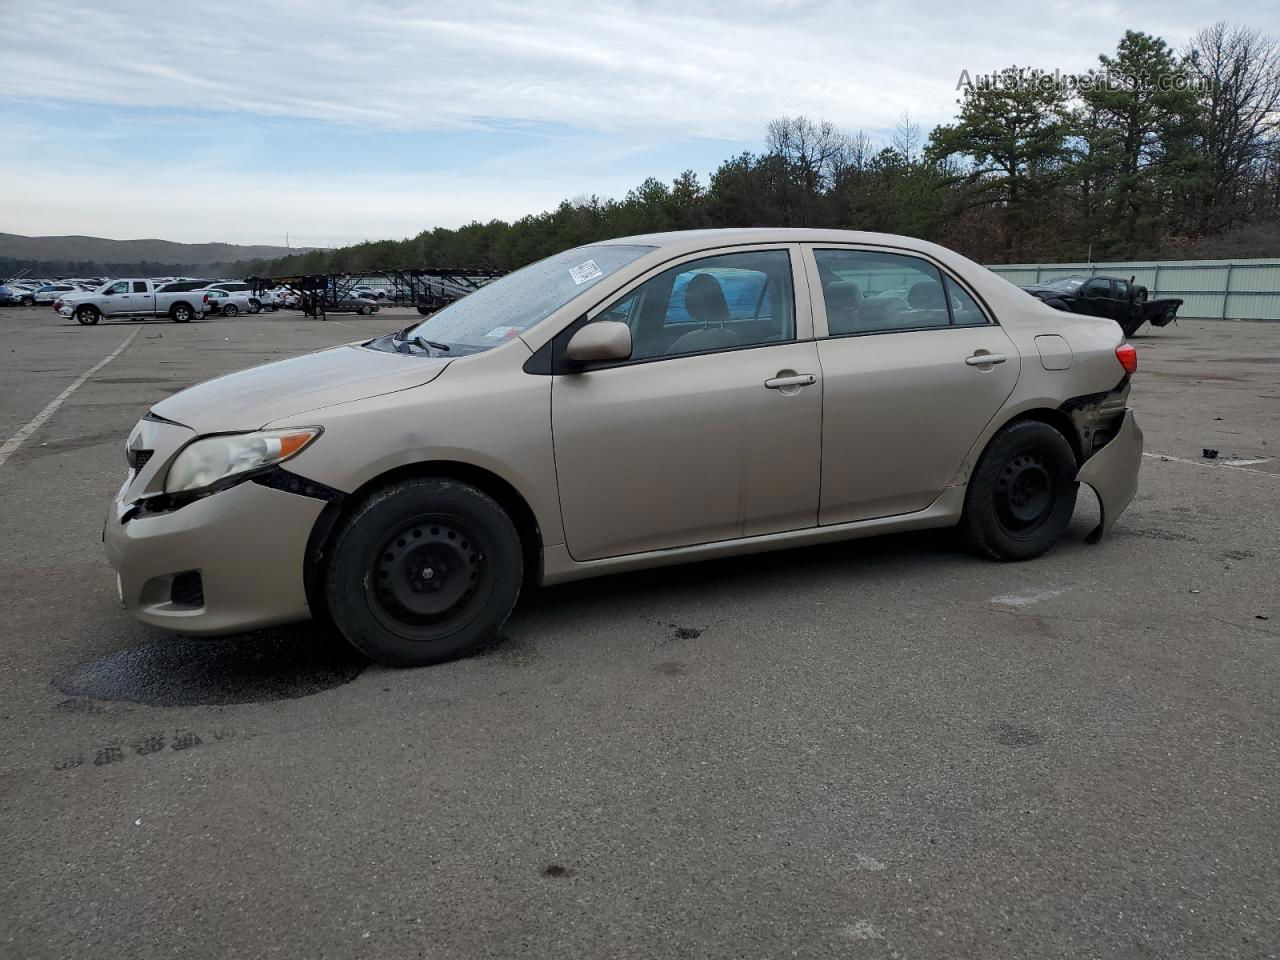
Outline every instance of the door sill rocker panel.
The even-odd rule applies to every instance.
[[[581,562],[573,560],[564,544],[545,547],[542,584],[549,585],[611,573],[681,564],[724,557],[764,552],[874,536],[882,534],[952,526],[958,522],[962,511],[966,488],[962,486],[947,487],[929,507],[913,513],[812,527],[804,529],[645,552]]]

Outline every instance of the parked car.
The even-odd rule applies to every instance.
[[[61,283],[46,284],[39,287],[33,292],[33,300],[35,304],[52,304],[65,295],[82,292],[81,288],[73,284],[60,282]]]
[[[210,312],[220,314],[227,317],[233,317],[243,312],[248,313],[258,313],[261,307],[259,302],[244,292],[232,292],[219,288],[208,287],[199,291],[206,299]]]
[[[1157,328],[1165,326],[1176,318],[1176,312],[1183,302],[1180,298],[1151,300],[1147,288],[1121,278],[1105,276],[1070,276],[1022,288],[1058,310],[1108,318],[1119,324],[1126,337],[1131,336],[1146,322]]]
[[[385,289],[362,284],[352,288],[350,292],[353,296],[377,300],[381,300],[386,299],[387,293]]]
[[[167,319],[182,323],[201,318],[207,310],[207,301],[199,291],[170,292],[157,290],[150,280],[130,278],[105,282],[97,291],[65,294],[56,299],[54,305],[60,315],[67,318],[73,317],[82,325],[96,325],[102,318]]]
[[[976,263],[932,243],[884,234],[788,229],[735,229],[659,234],[606,241],[560,253],[499,279],[402,331],[216,378],[159,401],[128,437],[130,472],[109,513],[103,540],[126,608],[145,623],[180,633],[217,634],[301,619],[323,610],[350,642],[380,663],[402,666],[439,662],[474,649],[501,629],[526,582],[550,584],[631,569],[955,524],[981,556],[1022,561],[1046,552],[1067,530],[1081,481],[1097,491],[1102,517],[1089,539],[1098,540],[1135,495],[1143,438],[1126,403],[1137,354],[1112,321],[1056,312]],[[910,301],[861,297],[890,275],[912,277]]]
[[[20,294],[7,285],[0,285],[0,305],[7,306],[15,306],[20,305],[21,301]]]
[[[325,304],[325,312],[339,313],[344,312],[352,312],[364,315],[370,315],[379,311],[380,307],[379,303],[371,298],[352,294],[338,300],[335,304]]]
[[[241,281],[219,281],[207,285],[209,290],[221,290],[236,294],[243,294],[248,302],[248,307],[240,307],[252,313],[257,313],[262,309],[273,311],[279,308],[274,299],[261,296],[254,292],[252,285]]]

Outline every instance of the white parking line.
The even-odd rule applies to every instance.
[[[36,431],[51,417],[58,407],[92,376],[122,353],[136,337],[142,328],[138,326],[124,342],[111,353],[88,370],[66,388],[30,421],[0,446],[0,467]]]
[[[1218,470],[1231,470],[1280,480],[1280,474],[1268,473],[1264,471],[1249,469],[1244,466],[1237,465],[1235,461],[1208,462],[1162,454],[1148,452],[1144,452],[1142,456],[1165,461],[1170,461]],[[1260,460],[1240,461],[1244,463],[1261,463],[1273,458],[1265,458]]]

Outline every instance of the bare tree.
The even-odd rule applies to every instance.
[[[893,149],[900,153],[909,163],[913,163],[920,159],[922,140],[921,127],[913,121],[909,112],[904,112],[899,119],[892,142]]]
[[[1184,53],[1187,72],[1207,88],[1200,94],[1205,109],[1204,130],[1204,154],[1212,172],[1205,193],[1204,229],[1223,228],[1246,211],[1241,196],[1263,176],[1263,169],[1274,155],[1280,130],[1280,42],[1253,29],[1219,22],[1195,34]]]
[[[789,204],[791,219],[802,225],[812,222],[814,211],[820,197],[830,189],[842,170],[847,167],[850,159],[850,140],[845,134],[828,121],[815,122],[803,116],[793,118],[783,117],[769,122],[766,135],[768,153],[782,159],[798,195],[794,204]]]

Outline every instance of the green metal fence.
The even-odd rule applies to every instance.
[[[1110,275],[1124,278],[1135,277],[1135,283],[1148,287],[1152,298],[1180,298],[1184,300],[1178,316],[1192,318],[1280,320],[1280,259],[1237,259],[1231,260],[1143,261],[1087,263],[990,265],[989,269],[1013,283],[1024,286],[1072,275]]]

